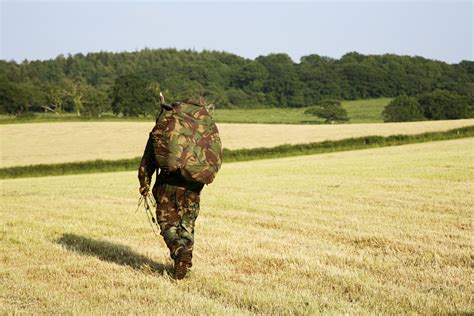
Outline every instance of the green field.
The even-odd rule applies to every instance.
[[[305,108],[263,108],[261,109],[217,109],[212,114],[217,122],[242,123],[250,123],[257,124],[255,123],[274,124],[324,124],[324,120],[304,114]]]
[[[215,111],[214,116],[217,122],[240,123],[262,123],[285,124],[324,124],[324,120],[303,114],[306,108],[298,108],[294,109],[288,108],[270,108],[268,109],[219,109]],[[381,98],[379,99],[374,99],[350,101],[346,101],[342,102],[343,107],[348,111],[348,115],[350,119],[349,123],[379,123],[383,122],[382,116],[382,112],[385,106],[390,102],[391,98]]]
[[[261,109],[217,109],[212,113],[217,122],[224,123],[251,123],[296,124],[324,124],[324,120],[303,114],[306,108],[291,109],[293,108],[263,108]],[[50,114],[36,113],[27,116],[14,118],[10,116],[0,115],[0,124],[7,124],[39,122],[54,122],[97,121],[101,122],[128,121],[135,121],[140,122],[153,120],[152,119],[143,117],[119,118],[110,113],[105,114],[100,118],[78,117],[73,114],[60,114],[62,115]],[[370,123],[383,122],[381,114],[385,106],[390,102],[391,98],[381,98],[379,99],[373,99],[349,101],[342,102],[343,107],[348,111],[348,115],[350,119],[350,123]]]
[[[383,122],[382,113],[386,105],[390,104],[391,98],[381,98],[377,99],[372,99],[362,100],[348,101],[342,102],[343,107],[348,111],[348,115],[350,119],[350,123],[379,123]]]
[[[1,180],[0,258],[0,310],[4,314],[22,313],[49,314],[72,313],[89,314],[262,314],[430,314],[469,313],[474,310],[472,299],[472,238],[474,174],[472,167],[474,138],[309,156],[225,164],[215,182],[203,191],[201,209],[196,228],[195,262],[190,276],[178,283],[170,278],[171,264],[165,244],[153,236],[144,213],[134,213],[138,197],[136,172],[125,172],[41,178]]]

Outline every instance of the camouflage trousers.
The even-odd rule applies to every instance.
[[[170,251],[171,258],[175,259],[179,251],[184,248],[192,253],[194,242],[194,232],[195,222],[199,213],[199,207],[200,197],[198,193],[168,184],[162,184],[157,187],[154,195],[157,202],[157,208],[156,213],[157,217],[157,221],[160,227],[160,234],[163,236],[164,240]]]

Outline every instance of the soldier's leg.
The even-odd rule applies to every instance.
[[[182,241],[180,235],[181,226],[180,225],[181,217],[178,211],[176,200],[176,187],[168,185],[160,185],[157,190],[156,194],[157,208],[156,213],[157,217],[157,221],[160,227],[160,233],[163,237],[165,242],[169,249],[171,258],[175,259],[179,249],[185,246]]]
[[[161,233],[170,251],[171,258],[175,260],[175,276],[178,280],[184,278],[188,270],[192,265],[192,253],[194,242],[194,231],[195,221],[199,212],[199,194],[174,186],[165,185],[159,187],[156,195],[157,205],[157,220],[160,227]]]
[[[192,264],[192,254],[194,242],[194,229],[195,221],[198,215],[199,209],[199,197],[195,192],[184,190],[178,190],[176,199],[177,201],[178,214],[180,215],[180,229],[178,230],[180,238],[179,241],[183,247],[179,248],[175,261],[175,276],[177,280],[184,278]]]
[[[189,252],[190,257],[192,260],[192,254],[194,243],[194,234],[195,222],[199,214],[199,206],[200,201],[199,198],[199,194],[195,193],[191,191],[186,191],[178,193],[177,200],[178,213],[181,217],[180,224],[181,228],[179,232],[181,244],[185,245],[184,249]],[[189,266],[193,265],[189,261]]]

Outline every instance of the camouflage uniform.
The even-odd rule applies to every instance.
[[[161,170],[156,179],[152,192],[157,204],[156,214],[161,233],[170,251],[171,258],[175,261],[180,251],[186,251],[189,258],[188,266],[191,266],[192,253],[194,241],[194,225],[199,212],[200,192],[203,188],[203,184],[197,183],[190,183],[183,178],[178,172],[170,172],[166,173]],[[138,174],[141,187],[150,187],[152,176],[155,171],[160,171],[155,159],[153,143],[150,135],[141,162]]]
[[[158,186],[156,194],[157,198],[157,220],[160,227],[161,233],[170,251],[171,258],[175,259],[178,251],[182,248],[188,251],[192,255],[194,240],[194,228],[195,222],[199,213],[199,194],[195,192],[171,185],[166,184]]]
[[[153,172],[157,171],[157,178],[152,191],[157,203],[157,220],[163,237],[175,262],[175,278],[180,279],[186,275],[187,270],[192,264],[192,253],[194,241],[194,224],[199,212],[200,192],[204,185],[212,182],[222,163],[222,146],[217,127],[204,106],[189,100],[181,102],[176,102],[171,105],[162,104],[161,111],[156,120],[156,124],[150,134],[139,169],[140,191],[143,195],[149,189]]]

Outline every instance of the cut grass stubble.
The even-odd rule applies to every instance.
[[[145,214],[135,213],[138,185],[135,172],[111,173],[25,179],[1,180],[2,196],[0,223],[2,240],[0,244],[1,262],[0,311],[4,313],[28,313],[133,314],[137,313],[184,314],[407,314],[472,313],[471,289],[472,209],[474,142],[472,138],[308,156],[225,164],[215,182],[203,191],[201,209],[197,222],[194,267],[189,277],[178,283],[169,278],[171,264],[166,246],[151,233]]]
[[[332,152],[354,150],[377,147],[394,146],[415,143],[470,137],[474,137],[474,126],[471,126],[462,128],[450,130],[445,132],[434,132],[415,135],[395,135],[386,137],[380,136],[371,136],[316,143],[293,145],[283,145],[272,148],[260,148],[233,150],[224,150],[224,162],[246,161],[250,160],[274,158],[293,156],[317,154]],[[141,157],[130,159],[124,159],[112,161],[100,160],[58,164],[25,166],[5,168],[0,168],[0,178],[36,177],[43,176],[89,173],[121,171],[137,170]]]
[[[0,147],[0,168],[18,166],[86,161],[99,159],[106,160],[130,159],[142,154],[149,133],[153,127],[153,121],[144,123],[136,122],[91,122],[0,125],[1,142]],[[271,147],[286,144],[292,145],[375,135],[380,136],[387,136],[399,134],[405,134],[409,135],[430,132],[446,131],[452,129],[474,125],[474,119],[459,120],[369,124],[300,125],[260,124],[217,124],[224,147],[231,150],[248,148]]]

